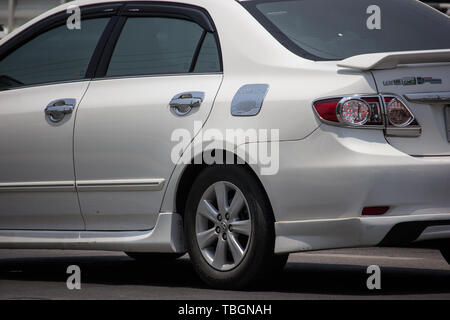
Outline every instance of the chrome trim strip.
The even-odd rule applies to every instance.
[[[41,83],[37,84],[23,85],[18,86],[9,88],[7,88],[0,90],[0,92],[6,92],[16,90],[31,88],[42,87],[48,86],[59,85],[75,83],[87,82],[87,83],[91,81],[91,79],[85,78],[81,79],[73,80],[67,80],[51,82]]]
[[[27,182],[5,183],[0,183],[0,193],[13,192],[74,192],[76,191],[75,187],[75,183],[72,181],[60,181],[56,182],[52,181],[50,182]]]
[[[203,76],[222,75],[223,77],[223,73],[224,72],[220,71],[218,72],[186,73],[170,73],[154,74],[132,75],[114,76],[104,77],[94,78],[90,80],[93,81],[115,80],[125,79],[132,79],[149,78],[170,77],[175,77],[196,76]]]
[[[446,126],[447,136],[448,142],[450,142],[450,106],[447,106],[444,111],[445,115]]]
[[[433,103],[450,103],[450,92],[430,92],[428,93],[412,93],[406,94],[404,95],[407,100],[411,102]]]
[[[160,191],[163,187],[166,179],[134,179],[132,180],[85,180],[77,181],[76,187],[79,192],[97,192],[120,191]]]
[[[418,137],[420,136],[422,132],[422,128],[420,126],[400,127],[388,126],[385,131],[386,136],[393,137]]]
[[[73,181],[29,182],[0,183],[0,193],[13,192],[74,192],[78,191],[82,192],[105,191],[160,191],[163,187],[166,179],[134,179],[132,180],[87,180],[79,181],[75,184]]]

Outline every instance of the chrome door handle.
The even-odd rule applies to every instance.
[[[174,96],[170,102],[170,106],[173,111],[178,115],[182,116],[186,115],[191,112],[192,109],[200,107],[203,101],[205,96],[205,92],[184,92],[186,93],[181,93]]]
[[[45,109],[45,114],[49,117],[50,121],[54,122],[58,122],[62,120],[66,116],[64,115],[70,114],[72,113],[75,107],[76,103],[76,99],[59,99],[49,103]]]

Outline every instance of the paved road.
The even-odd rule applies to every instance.
[[[367,249],[348,249],[324,251],[291,255],[283,274],[272,283],[246,291],[229,291],[213,290],[206,288],[196,276],[189,262],[188,257],[184,257],[171,264],[159,265],[145,265],[138,263],[121,253],[42,250],[0,250],[0,299],[202,299],[394,299],[450,299],[450,268],[441,257],[439,251],[422,249],[369,248]],[[366,267],[373,264],[380,265],[382,274],[381,281],[382,290],[369,291],[366,286]],[[80,266],[82,273],[82,289],[71,291],[66,288],[67,267],[74,264]]]

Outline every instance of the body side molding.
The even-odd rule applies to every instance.
[[[90,192],[127,191],[160,191],[163,187],[166,179],[133,179],[131,180],[84,180],[76,182],[70,181],[59,181],[37,182],[22,182],[0,183],[0,193],[13,192],[77,192]]]
[[[75,183],[72,181],[51,181],[49,182],[24,182],[4,183],[0,183],[0,193],[11,192],[75,192]]]
[[[412,102],[421,103],[450,103],[450,92],[428,92],[424,93],[408,93],[404,95],[407,100]]]
[[[130,180],[81,180],[76,182],[76,187],[79,192],[96,192],[119,191],[160,191],[163,187],[166,179],[132,179]]]

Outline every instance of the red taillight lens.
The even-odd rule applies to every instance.
[[[387,206],[380,206],[378,207],[364,207],[362,211],[362,215],[382,215],[386,213],[389,209],[389,207]]]
[[[341,99],[342,98],[334,98],[336,99],[319,100],[314,103],[314,107],[321,119],[324,120],[335,122],[339,122],[336,109],[338,104]]]
[[[314,107],[321,120],[333,122],[347,126],[361,127],[366,126],[382,126],[383,122],[381,110],[381,106],[379,97],[366,97],[353,96],[349,97],[333,98],[319,100],[314,103]]]

